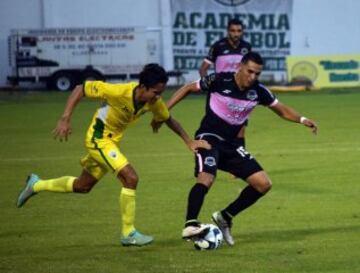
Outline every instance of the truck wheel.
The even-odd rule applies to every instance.
[[[50,85],[51,89],[54,89],[60,91],[67,91],[71,90],[75,87],[76,83],[76,79],[71,73],[67,72],[59,72],[52,76],[50,80]]]

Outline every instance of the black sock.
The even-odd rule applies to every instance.
[[[205,197],[208,191],[208,189],[205,185],[198,183],[196,183],[192,188],[189,194],[188,199],[188,203],[186,219],[186,223],[188,223],[188,225],[193,225],[197,223],[196,219],[197,219]]]
[[[228,206],[228,207],[221,211],[221,212],[226,221],[231,221],[231,218],[235,216],[242,211],[254,204],[257,200],[263,196],[263,194],[259,192],[252,187],[251,186],[247,186],[247,187],[243,189],[238,198]]]

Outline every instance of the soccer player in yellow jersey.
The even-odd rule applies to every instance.
[[[85,143],[88,153],[81,161],[83,169],[79,177],[66,176],[45,180],[34,174],[29,175],[24,188],[17,199],[17,206],[21,208],[30,197],[41,191],[62,192],[88,193],[109,170],[120,180],[123,186],[120,193],[119,200],[122,222],[122,233],[121,244],[125,246],[135,245],[140,246],[150,244],[154,237],[143,234],[136,230],[134,225],[135,215],[135,197],[138,180],[138,175],[127,159],[118,148],[117,144],[122,138],[124,132],[128,125],[134,122],[145,112],[152,112],[154,120],[166,123],[170,129],[180,136],[191,150],[195,151],[199,148],[211,148],[207,141],[191,139],[176,120],[172,118],[161,96],[168,80],[165,70],[157,64],[147,64],[139,75],[139,82],[133,82],[122,84],[112,84],[99,81],[88,81],[83,85],[76,86],[68,99],[62,116],[53,132],[55,138],[66,141],[71,133],[71,116],[76,106],[84,96],[99,99],[103,102],[96,112],[86,134]]]

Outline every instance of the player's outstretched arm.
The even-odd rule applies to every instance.
[[[284,119],[290,121],[304,124],[307,127],[311,128],[312,132],[315,134],[317,133],[318,127],[315,121],[312,120],[304,117],[297,113],[295,110],[288,106],[280,102],[279,102],[273,106],[270,107],[275,113]]]
[[[170,118],[165,122],[170,129],[182,138],[185,143],[191,151],[195,152],[200,148],[209,149],[212,147],[211,146],[207,141],[203,140],[195,140],[191,139],[182,127],[179,122],[178,122],[173,118],[170,115]]]
[[[173,107],[190,93],[192,92],[196,92],[201,91],[196,82],[192,82],[194,83],[190,83],[183,86],[174,93],[171,98],[167,101],[166,106],[167,106],[169,110]],[[154,133],[157,133],[161,127],[163,123],[164,122],[158,122],[153,119],[151,122],[151,126]]]
[[[189,93],[194,92],[198,92],[200,91],[200,87],[199,87],[197,82],[193,82],[183,86],[175,92],[172,96],[167,102],[166,104],[169,110],[173,107],[179,102],[186,97]]]
[[[207,76],[207,72],[210,66],[210,64],[204,61],[203,61],[199,69],[199,73],[200,77],[202,77]]]
[[[60,141],[67,140],[72,131],[70,122],[73,111],[84,95],[83,92],[83,86],[81,85],[77,85],[73,90],[67,101],[62,117],[59,119],[55,128],[52,132],[54,137],[54,139],[59,139]]]

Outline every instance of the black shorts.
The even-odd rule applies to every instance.
[[[203,149],[199,149],[195,156],[195,177],[201,172],[209,173],[215,176],[218,169],[228,172],[244,180],[251,175],[264,169],[260,165],[242,145],[235,141],[232,142],[221,140],[215,136],[203,135],[200,138],[206,140],[213,146],[210,150]]]

